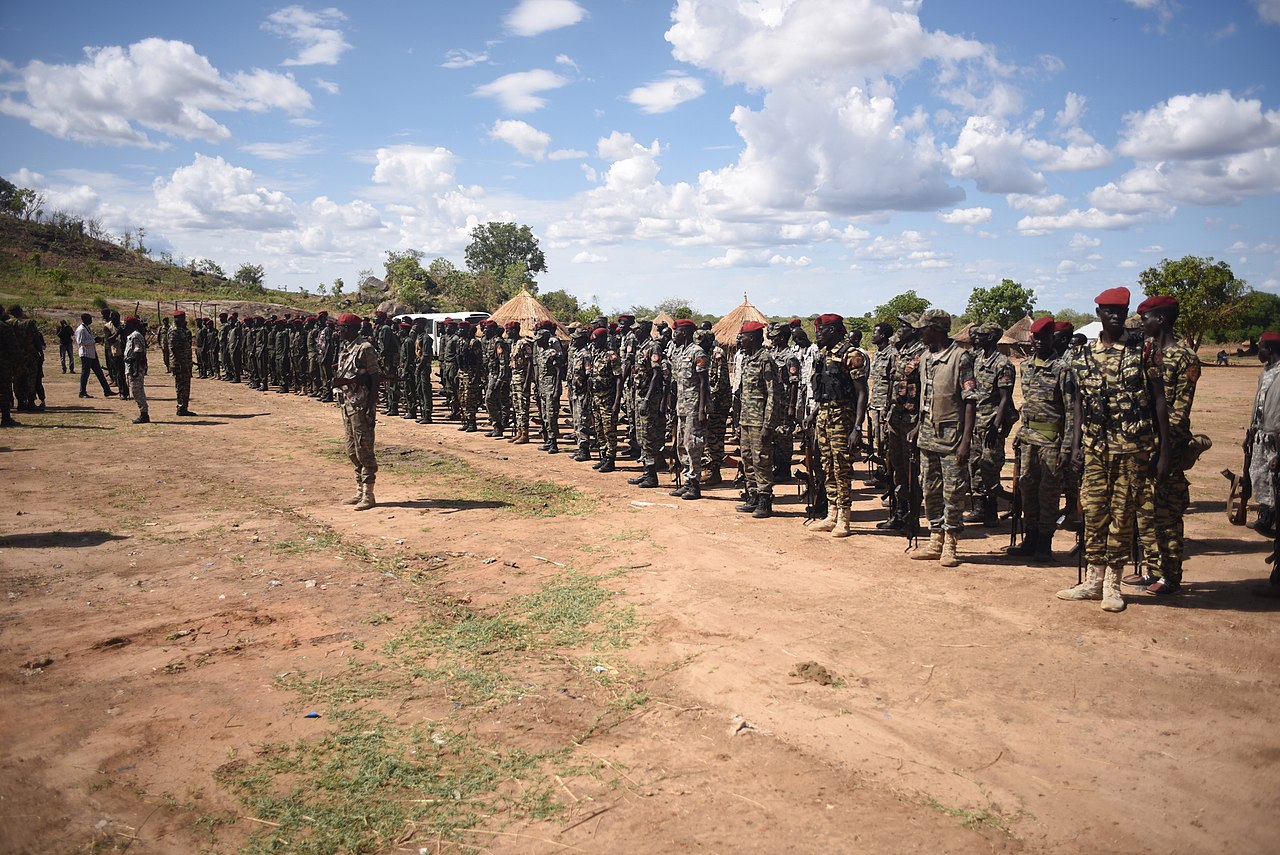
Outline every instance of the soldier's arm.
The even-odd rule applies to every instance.
[[[1162,378],[1154,377],[1151,381],[1151,394],[1152,398],[1155,424],[1159,440],[1159,446],[1154,468],[1154,473],[1157,479],[1161,479],[1167,474],[1169,466],[1169,414],[1164,393],[1164,384]]]
[[[971,442],[976,416],[977,387],[973,372],[973,359],[968,353],[961,353],[959,376],[962,399],[962,427],[960,441],[957,450],[957,461],[963,463],[968,459],[971,446]]]

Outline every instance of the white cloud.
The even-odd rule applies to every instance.
[[[575,71],[579,70],[577,63],[572,58],[565,54],[558,54],[554,60],[556,64],[565,66],[571,68]]]
[[[507,29],[515,35],[530,37],[538,35],[544,32],[576,24],[586,16],[586,11],[577,3],[572,0],[521,0],[518,6],[509,13],[504,20]]]
[[[588,153],[586,152],[574,149],[557,149],[548,153],[547,158],[552,161],[568,160],[575,159],[582,159],[588,157]]]
[[[549,134],[538,130],[525,122],[517,120],[498,120],[489,133],[489,138],[506,142],[522,154],[535,160],[543,160],[551,139]]]
[[[406,196],[427,195],[450,189],[456,185],[454,175],[455,157],[451,151],[442,147],[429,147],[406,144],[377,149],[373,179],[376,183],[389,185],[404,190]]]
[[[327,93],[332,95],[336,95],[340,93],[340,87],[337,83],[323,79],[317,78],[315,82],[318,87]]]
[[[1168,207],[1172,201],[1200,205],[1235,205],[1252,196],[1271,195],[1280,192],[1280,147],[1271,147],[1218,159],[1179,161],[1168,161],[1148,166],[1141,166],[1120,177],[1118,187],[1134,196],[1146,194],[1148,207]]]
[[[1280,24],[1280,0],[1251,0],[1260,18],[1265,22],[1272,24]]]
[[[452,69],[472,67],[477,65],[490,63],[490,56],[488,52],[475,53],[464,49],[452,49],[446,52],[446,58],[440,67]]]
[[[1023,194],[1008,194],[1005,202],[1013,209],[1039,215],[1057,214],[1067,207],[1068,201],[1065,196],[1058,194],[1040,196]]]
[[[1161,254],[1164,252],[1164,248],[1159,245],[1148,245],[1139,250],[1141,252],[1145,254]]]
[[[573,264],[583,264],[604,263],[608,261],[608,257],[586,251],[581,251],[574,255],[571,260]]]
[[[385,225],[378,210],[370,203],[360,200],[343,205],[337,204],[323,195],[313,200],[310,206],[312,212],[323,222],[346,229],[362,230],[384,228]]]
[[[1026,138],[1020,130],[1010,130],[998,119],[988,116],[970,116],[953,146],[947,151],[947,159],[953,175],[959,178],[972,179],[980,191],[998,193],[1040,194],[1047,186],[1042,174],[1029,168],[1025,158]]]
[[[634,89],[627,95],[627,100],[638,107],[642,112],[651,114],[671,111],[681,104],[696,99],[705,93],[705,87],[702,81],[678,71],[671,71],[665,76]]]
[[[281,161],[298,159],[315,154],[319,151],[310,140],[296,140],[289,142],[276,143],[268,142],[250,143],[239,147],[244,151],[264,159]]]
[[[1074,234],[1069,243],[1070,248],[1077,250],[1095,248],[1101,245],[1101,239],[1080,233]]]
[[[535,69],[528,71],[511,73],[475,88],[474,95],[496,98],[508,111],[519,113],[534,112],[547,104],[546,99],[541,97],[536,93],[562,87],[570,82],[569,79],[546,69]]]
[[[156,148],[168,146],[151,138],[143,128],[170,136],[216,142],[230,140],[231,131],[211,117],[210,112],[263,111],[278,109],[295,115],[311,107],[311,97],[291,76],[260,70],[238,72],[226,78],[187,43],[151,38],[126,47],[85,48],[86,60],[76,65],[53,65],[34,60],[18,71],[19,78],[0,99],[0,111],[26,120],[38,129],[61,138]]]
[[[1260,101],[1255,99],[1235,99],[1227,90],[1217,93],[1176,96],[1146,112],[1126,114],[1118,152],[1142,160],[1215,158],[1280,145],[1280,111],[1262,111]]]
[[[1060,229],[1085,230],[1099,229],[1108,230],[1123,230],[1144,221],[1148,217],[1136,214],[1103,212],[1096,208],[1085,210],[1074,209],[1063,214],[1055,215],[1027,216],[1017,222],[1017,230],[1026,235],[1044,235]]]
[[[341,57],[351,46],[345,39],[343,31],[337,26],[347,19],[340,10],[332,7],[314,11],[308,10],[299,5],[292,5],[272,13],[262,25],[264,29],[286,38],[299,46],[298,56],[281,63],[287,66],[301,66],[323,64],[332,65],[337,63]]]
[[[990,222],[993,212],[991,208],[983,207],[956,209],[944,213],[940,212],[937,216],[940,221],[954,225],[966,225],[971,226]]]
[[[168,180],[157,178],[153,185],[158,218],[169,225],[195,229],[262,230],[288,228],[296,222],[295,204],[284,194],[264,187],[250,170],[230,165],[220,157],[209,157],[197,153],[192,164],[176,169]]]

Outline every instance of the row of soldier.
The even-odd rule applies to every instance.
[[[45,340],[34,319],[27,316],[20,305],[15,304],[7,308],[0,306],[0,427],[18,426],[12,414],[15,411],[39,412],[45,409],[45,393],[43,385],[43,367]]]

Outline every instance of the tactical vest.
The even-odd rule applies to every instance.
[[[847,404],[853,402],[854,392],[854,385],[844,361],[850,347],[847,342],[842,342],[829,351],[819,351],[818,368],[816,375],[816,398],[819,403],[830,403]]]

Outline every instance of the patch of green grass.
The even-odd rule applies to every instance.
[[[648,534],[644,529],[624,529],[615,533],[609,537],[610,540],[618,542],[632,542],[645,540]]]
[[[313,535],[279,541],[272,545],[273,551],[285,554],[303,554],[309,552],[335,549],[342,545],[342,538],[335,532],[329,529],[324,529]]]
[[[947,806],[929,796],[924,799],[925,805],[946,815],[960,820],[962,826],[973,830],[992,829],[1007,837],[1014,837],[1009,826],[1023,817],[1024,813],[1020,811],[1007,815],[995,805],[982,809],[956,808]]]
[[[397,692],[407,690],[409,683],[408,676],[397,669],[389,669],[379,663],[365,663],[348,660],[346,669],[334,676],[308,677],[307,672],[299,672],[275,679],[276,686],[296,692],[304,702],[311,706],[325,705],[332,710],[364,699],[389,697]]]

